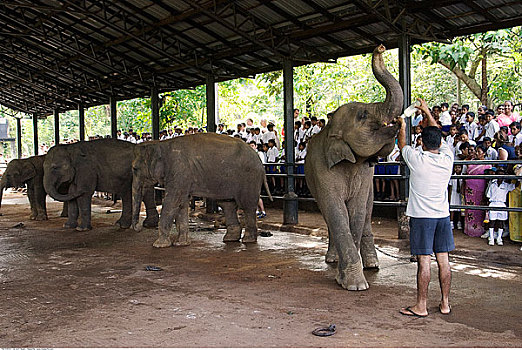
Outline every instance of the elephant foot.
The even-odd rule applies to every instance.
[[[369,255],[371,256],[363,256],[363,265],[364,269],[379,269],[379,262],[377,256]]]
[[[241,226],[228,226],[227,228],[227,232],[223,238],[223,242],[238,242],[241,238],[241,230],[242,232]]]
[[[345,289],[353,291],[357,291],[366,290],[369,288],[369,284],[367,282],[363,273],[363,267],[360,260],[356,263],[348,266],[343,270],[339,270],[336,279],[337,283]]]
[[[68,222],[64,223],[63,227],[67,229],[74,229],[78,226],[77,223],[73,223]]]
[[[154,242],[153,246],[157,248],[161,248],[170,247],[172,244],[171,239],[167,237],[161,236]]]
[[[250,233],[246,232],[241,241],[243,242],[241,243],[256,243],[257,241],[257,235],[255,234]]]
[[[186,239],[187,240],[176,241],[171,244],[174,246],[189,246],[191,244],[190,240]]]
[[[81,231],[79,232],[88,231],[92,229],[92,226],[88,225],[90,226],[78,226],[76,227],[76,231]]]
[[[118,226],[123,229],[128,229],[131,225],[131,220],[126,220],[121,218],[115,222],[115,225]]]
[[[31,214],[29,218],[31,219],[29,220],[36,220],[37,215],[35,214]]]
[[[338,255],[336,250],[335,249],[333,250],[328,250],[325,258],[325,262],[328,263],[334,263],[338,262]]]
[[[143,223],[143,227],[148,228],[158,228],[159,218],[156,214],[156,216],[147,216]]]
[[[63,211],[62,211],[60,215],[60,217],[68,217],[68,213]]]
[[[40,221],[44,221],[48,220],[48,219],[47,215],[42,214],[42,215],[35,216],[37,217],[33,220]]]

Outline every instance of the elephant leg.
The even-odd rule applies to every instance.
[[[227,231],[223,238],[223,242],[238,242],[241,238],[242,229],[238,219],[237,212],[237,206],[236,202],[232,201],[225,201],[218,203],[223,209],[225,215],[225,219]]]
[[[36,209],[37,213],[36,220],[40,221],[44,220],[48,220],[48,218],[46,208],[46,193],[42,185],[35,185],[34,187],[35,201]]]
[[[68,219],[64,225],[62,226],[65,228],[76,228],[78,225],[78,219],[79,213],[77,200],[75,199],[74,199],[68,202]]]
[[[333,199],[333,196],[324,196],[318,203],[329,228],[333,242],[337,250],[339,259],[338,264],[338,272],[336,280],[343,288],[350,290],[364,290],[369,288],[368,284],[363,273],[363,268],[360,256],[350,229],[350,220],[346,205],[342,199]]]
[[[325,259],[326,263],[334,263],[338,261],[338,257],[337,248],[335,247],[334,240],[331,233],[330,229],[328,229],[328,250]]]
[[[360,245],[360,252],[364,269],[379,269],[379,263],[374,243],[374,239],[372,231],[371,222],[372,213],[373,205],[373,191],[371,188],[369,193],[366,208],[365,218]]]
[[[93,192],[92,192],[81,195],[77,198],[78,210],[80,218],[80,224],[76,228],[76,230],[81,231],[86,231],[92,229],[91,222],[91,200]]]
[[[146,217],[143,223],[143,226],[149,228],[154,228],[158,226],[159,219],[159,215],[157,210],[155,201],[154,196],[154,189],[153,188],[149,189],[146,189],[142,199],[145,204],[146,210]]]
[[[170,247],[172,243],[170,236],[170,232],[172,228],[174,219],[178,214],[179,211],[182,204],[182,196],[177,192],[172,193],[166,193],[164,199],[159,222],[159,235],[158,239],[154,242],[153,246],[157,248]],[[187,198],[188,201],[188,195]]]
[[[68,217],[68,211],[69,201],[65,201],[67,202],[63,202],[62,212],[61,212],[60,216],[63,217]]]
[[[188,212],[189,206],[189,202],[187,201],[182,204],[175,217],[175,222],[177,233],[173,241],[173,245],[178,246],[185,246],[190,245],[189,230]]]
[[[123,229],[126,229],[130,227],[132,218],[132,195],[130,191],[128,191],[121,194],[122,202],[122,213],[120,218],[116,221],[115,225],[116,225]]]
[[[27,196],[30,204],[31,212],[30,219],[35,221],[38,215],[34,187],[28,183],[27,186]]]
[[[256,216],[257,202],[253,206],[251,205],[247,207],[243,207],[243,209],[245,220],[245,233],[242,239],[242,243],[253,243],[257,242],[257,218]]]

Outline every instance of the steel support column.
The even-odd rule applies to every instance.
[[[21,118],[14,118],[16,119],[16,123],[17,141],[17,154],[19,159],[22,158],[22,135]]]
[[[33,121],[33,137],[34,155],[38,155],[39,153],[38,133],[38,118],[37,113],[33,113],[33,117],[32,115]]]
[[[83,105],[79,104],[78,106],[79,118],[79,137],[80,141],[85,141],[85,111]]]
[[[403,34],[399,38],[398,46],[399,48],[399,82],[402,88],[404,97],[404,103],[403,108],[405,109],[412,103],[411,98],[411,39],[409,35]],[[405,213],[405,208],[400,206],[397,210],[398,226],[398,239],[409,239],[409,220]],[[401,181],[400,191],[401,196],[404,200],[408,200],[409,194],[409,180]],[[405,120],[406,126],[406,144],[411,145],[411,118],[407,117]],[[409,176],[409,168],[406,166],[402,166],[401,172],[407,176]]]
[[[117,138],[117,132],[118,128],[117,123],[117,101],[115,97],[111,96],[109,100],[110,110],[111,130],[111,137],[115,139]]]
[[[216,133],[216,120],[217,110],[216,106],[217,96],[217,91],[215,81],[213,76],[208,76],[206,83],[206,100],[207,122],[207,133]],[[206,213],[213,213],[217,212],[217,203],[215,200],[207,199],[206,204]]]
[[[55,145],[58,145],[60,142],[60,128],[59,126],[60,114],[58,109],[55,109],[54,112],[54,141]]]
[[[283,219],[283,224],[288,225],[293,225],[298,223],[298,199],[295,193],[294,163],[294,154],[295,150],[294,145],[294,134],[293,97],[294,93],[293,80],[293,62],[290,60],[283,60],[283,75],[284,97],[284,119],[285,141],[285,154],[286,158],[285,165],[287,178],[283,206],[283,210],[284,214]]]
[[[157,87],[153,86],[151,89],[151,98],[152,120],[152,136],[153,140],[159,140],[159,129],[160,125],[159,118],[159,97]]]
[[[216,132],[216,127],[217,105],[216,106],[217,98],[217,90],[215,82],[213,77],[207,77],[206,88],[206,99],[207,103],[206,107],[207,111],[207,132]]]

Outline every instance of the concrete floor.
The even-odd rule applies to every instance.
[[[399,308],[414,303],[416,265],[409,262],[409,254],[403,242],[394,241],[390,234],[394,229],[392,221],[375,219],[374,228],[381,265],[380,270],[365,272],[371,288],[363,292],[347,292],[335,283],[335,267],[324,263],[327,243],[320,233],[320,222],[313,229],[314,218],[301,214],[305,227],[320,235],[314,236],[272,230],[272,237],[260,237],[257,244],[222,243],[223,230],[197,216],[191,218],[192,243],[189,247],[152,248],[157,230],[144,230],[139,233],[114,227],[119,214],[106,214],[108,203],[99,200],[93,208],[93,230],[82,233],[61,228],[65,218],[59,218],[60,203],[49,202],[49,222],[28,221],[29,207],[25,196],[7,193],[3,203],[0,227],[0,344],[5,347],[522,347],[522,302],[519,295],[522,285],[522,254],[514,244],[510,260],[498,261],[488,258],[492,253],[487,248],[480,254],[457,254],[452,257],[453,279],[451,316],[443,316],[438,311],[439,292],[437,282],[436,264],[432,265],[432,282],[430,286],[429,318],[402,317],[398,312]],[[315,327],[337,324],[337,334],[326,338],[315,337],[310,333]],[[277,223],[266,220],[260,224],[262,229]],[[145,271],[148,265],[160,267],[162,271]],[[273,211],[269,215],[274,221],[279,212]],[[12,228],[22,221],[24,228]]]

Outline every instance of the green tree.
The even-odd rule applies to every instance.
[[[417,52],[421,54],[424,59],[430,59],[433,64],[438,63],[449,70],[468,87],[473,94],[485,105],[491,107],[495,99],[506,96],[505,91],[507,86],[511,86],[515,83],[513,79],[502,80],[510,75],[505,74],[509,69],[504,68],[504,74],[496,74],[491,78],[491,69],[487,66],[491,59],[496,62],[501,58],[511,59],[512,55],[517,52],[516,45],[520,45],[522,38],[521,27],[476,34],[455,38],[451,44],[429,43],[417,47]],[[516,65],[512,65],[513,70],[516,70]],[[479,75],[477,70],[481,68]]]

